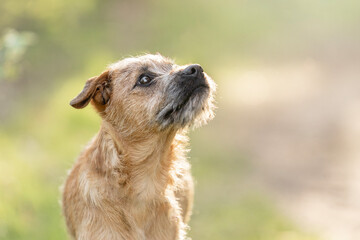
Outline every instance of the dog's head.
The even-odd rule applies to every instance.
[[[216,86],[212,80],[203,70],[201,66],[196,64],[183,66],[178,66],[172,61],[160,55],[148,55],[125,59],[113,64],[104,72],[98,76],[89,79],[86,83],[81,93],[70,102],[71,106],[78,108],[84,108],[90,101],[100,114],[102,118],[124,131],[139,130],[150,130],[162,131],[169,128],[177,129],[192,125],[198,126],[205,122],[213,117],[213,96]]]

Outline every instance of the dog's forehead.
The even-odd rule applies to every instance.
[[[128,72],[141,71],[150,71],[158,73],[165,73],[171,71],[175,65],[173,61],[170,59],[162,56],[158,54],[157,55],[147,54],[148,55],[144,55],[136,57],[127,58],[113,64],[108,67],[112,71],[124,71]]]

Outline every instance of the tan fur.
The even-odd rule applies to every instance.
[[[102,124],[100,130],[80,156],[69,174],[64,186],[63,195],[63,210],[69,232],[74,239],[81,239],[108,240],[112,239],[141,240],[145,239],[158,240],[185,239],[188,221],[191,215],[193,196],[193,183],[190,171],[190,166],[185,156],[187,140],[186,134],[188,126],[205,122],[213,116],[212,109],[213,93],[215,89],[215,83],[205,74],[209,90],[199,97],[200,110],[187,113],[191,117],[186,126],[181,126],[174,123],[164,128],[154,120],[156,115],[166,102],[166,89],[172,82],[175,75],[184,68],[176,65],[170,60],[158,55],[146,55],[141,57],[126,59],[112,65],[100,76],[89,79],[82,93],[70,103],[75,107],[80,108],[85,107],[90,100],[102,118]],[[133,87],[144,68],[157,74],[156,85],[147,88]]]

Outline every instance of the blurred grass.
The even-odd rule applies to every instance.
[[[195,204],[192,219],[190,223],[191,230],[189,235],[194,239],[207,239],[211,240],[220,239],[272,240],[314,240],[319,238],[312,234],[306,233],[300,230],[286,217],[281,214],[272,201],[267,197],[255,186],[248,182],[251,165],[248,159],[242,153],[239,149],[234,148],[233,144],[229,143],[220,145],[218,141],[221,139],[217,133],[222,130],[210,126],[204,127],[213,129],[199,129],[191,134],[191,155],[192,171],[196,182],[195,189]]]

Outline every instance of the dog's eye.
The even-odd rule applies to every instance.
[[[149,76],[145,75],[144,75],[140,77],[138,81],[139,85],[146,85],[150,83],[151,82],[151,78]]]

